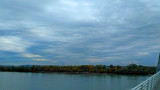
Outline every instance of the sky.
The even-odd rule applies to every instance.
[[[140,65],[156,65],[158,61],[158,57],[160,50],[160,0],[1,0],[0,3],[0,64],[3,65],[93,65],[100,64],[111,65],[109,64],[118,65],[127,65],[133,63]]]

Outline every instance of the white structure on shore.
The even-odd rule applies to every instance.
[[[160,54],[159,52],[159,57],[157,67],[157,72],[160,71]]]

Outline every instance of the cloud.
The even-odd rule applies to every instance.
[[[57,61],[51,61],[49,62],[55,63],[59,62]]]
[[[86,61],[93,63],[102,62],[107,61],[111,61],[119,59],[118,57],[103,57],[99,58],[93,57],[91,57],[87,60]]]
[[[0,50],[4,51],[17,52],[22,52],[26,51],[26,49],[30,47],[32,44],[32,43],[26,40],[23,40],[22,38],[15,36],[4,36],[2,37],[1,35],[0,39],[1,43],[0,44]]]
[[[33,59],[31,60],[40,61],[49,61],[49,59]]]
[[[141,56],[144,55],[149,55],[149,52],[139,52],[136,54]]]
[[[39,55],[35,55],[30,53],[26,53],[22,55],[25,57],[33,58],[36,57],[43,57]]]

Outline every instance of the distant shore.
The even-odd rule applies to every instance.
[[[0,68],[0,71],[17,72],[39,72],[43,73],[48,72],[54,72],[69,73],[73,73],[77,74],[86,73],[86,74],[93,73],[99,73],[116,74],[133,75],[145,75],[152,74],[156,73],[156,67],[152,66],[145,66],[133,64],[130,64],[130,65],[123,67],[125,66],[118,66],[120,65],[115,66],[111,65],[110,66],[102,65],[82,65],[76,66],[78,65],[70,66],[62,66],[46,65],[31,65],[25,66],[27,65],[17,66],[2,66],[1,64]]]

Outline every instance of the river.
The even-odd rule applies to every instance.
[[[133,87],[140,83],[149,77],[151,77],[148,75],[122,75],[104,74],[75,74],[57,73],[33,73],[15,72],[0,72],[0,90],[125,90]]]

